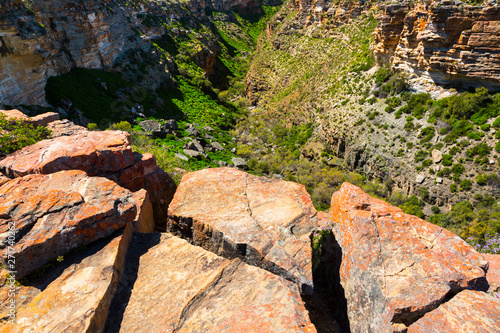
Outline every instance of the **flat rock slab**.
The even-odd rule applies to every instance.
[[[50,123],[46,126],[51,132],[51,137],[54,138],[62,136],[69,136],[86,132],[89,131],[84,127],[77,125],[70,121],[66,119],[62,120],[58,120]]]
[[[313,289],[310,233],[318,227],[317,213],[312,204],[310,197],[303,186],[292,182],[256,177],[233,168],[218,168],[189,173],[184,176],[169,207],[169,215],[168,228],[189,239],[195,244],[217,254],[231,259],[238,257],[250,264],[258,266],[295,282],[307,293]]]
[[[70,136],[62,136],[42,141],[9,155],[4,159],[0,161],[0,172],[10,178],[21,177],[30,174],[47,174],[65,170],[82,170],[91,176],[109,172],[119,171],[135,163],[130,144],[130,136],[127,132],[115,131],[88,131]]]
[[[0,187],[0,241],[9,247],[0,247],[0,258],[4,260],[11,254],[16,258],[17,279],[28,275],[52,259],[64,254],[75,248],[108,236],[135,219],[137,209],[132,193],[109,180],[99,177],[89,177],[82,171],[61,171],[50,175],[31,175],[12,180]],[[9,239],[10,231],[13,226],[16,231],[16,240]]]
[[[493,292],[497,292],[500,293],[500,255],[490,254],[482,254],[483,257],[488,261],[489,265],[489,267],[487,273],[487,279],[490,286],[490,287],[489,291]]]
[[[238,259],[229,260],[190,244],[186,241],[169,234],[135,234],[127,258],[128,270],[134,265],[130,262],[137,262],[136,280],[128,283],[129,287],[133,285],[129,301],[123,313],[123,319],[120,324],[109,320],[106,332],[122,332],[163,332],[221,332],[235,333],[260,332],[316,332],[303,305],[298,288],[292,283],[280,277],[253,266],[249,266]],[[110,319],[120,317],[111,312]],[[127,271],[127,276],[135,275]]]
[[[346,295],[351,332],[387,332],[403,330],[413,322],[445,301],[448,295],[464,289],[487,289],[485,274],[487,263],[473,248],[451,232],[411,215],[404,214],[401,209],[392,206],[387,203],[369,196],[356,186],[344,183],[339,191],[333,195],[330,213],[334,228],[335,237],[342,250],[342,261],[340,269],[340,279]]]
[[[482,292],[468,290],[464,290],[457,295],[448,302],[441,305],[435,310],[427,314],[409,327],[408,333],[465,333],[469,332],[480,333],[489,333],[500,332],[500,300]]]
[[[117,288],[123,267],[127,246],[131,238],[130,228],[126,233],[113,239],[95,253],[72,265],[65,269],[60,276],[53,281],[40,293],[29,302],[17,303],[16,324],[13,325],[7,322],[0,322],[0,332],[21,332],[25,333],[60,332],[68,333],[93,332],[102,332],[106,319],[111,301]]]

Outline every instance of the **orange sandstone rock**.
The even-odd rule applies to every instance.
[[[122,228],[136,217],[136,205],[131,192],[104,178],[87,176],[84,172],[72,170],[46,175],[30,175],[12,180],[0,187],[0,241],[10,246],[0,249],[0,258],[6,263],[9,254],[16,258],[15,266],[11,268],[17,271],[16,277],[21,278],[31,273],[42,266],[50,260],[66,253],[70,250],[108,236],[117,230]],[[12,234],[13,229],[17,232],[14,241]]]
[[[435,310],[427,314],[409,327],[408,333],[464,333],[468,332],[483,333],[487,333],[500,332],[500,300],[482,292],[468,290],[464,290],[454,297],[448,302],[441,305]]]
[[[488,261],[489,265],[488,271],[486,276],[490,287],[489,291],[496,292],[500,292],[500,255],[488,254],[482,254],[484,258]]]
[[[190,244],[186,241],[168,234],[136,234],[130,246],[135,249],[130,259],[134,262],[138,262],[137,278],[134,282],[130,298],[123,315],[122,323],[109,323],[120,327],[120,332],[185,332],[255,333],[270,332],[290,333],[295,332],[317,332],[311,323],[296,286],[280,277],[256,267],[250,266],[237,259],[229,260]],[[126,267],[131,268],[132,263]]]
[[[318,219],[310,198],[303,185],[279,180],[256,177],[241,171],[229,168],[208,169],[186,174],[183,178],[169,208],[169,229],[193,240],[193,243],[222,256],[233,258],[239,257],[246,262],[260,267],[298,283],[308,292],[313,287],[311,258],[310,233],[318,227]]]
[[[385,202],[371,197],[354,185],[344,183],[339,191],[333,194],[330,213],[334,226],[334,234],[342,250],[342,260],[340,270],[340,279],[346,295],[350,325],[353,332],[389,332],[410,326],[416,319],[443,303],[450,294],[465,289],[485,290],[487,286],[485,275],[487,263],[473,248],[451,232],[411,215],[405,214],[401,210]]]

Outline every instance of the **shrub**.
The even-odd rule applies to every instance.
[[[453,161],[453,159],[452,155],[447,154],[443,154],[442,157],[442,164],[445,166],[451,166]]]
[[[452,193],[456,193],[457,191],[457,185],[454,183],[450,185],[450,190]]]
[[[487,184],[487,178],[486,174],[481,174],[476,177],[476,183],[481,186],[483,186]]]
[[[0,133],[0,155],[6,155],[42,140],[50,136],[50,130],[43,126],[39,126],[35,128],[32,124],[29,124],[22,121],[11,121],[7,120],[6,116],[0,114],[0,127],[2,130]]]
[[[467,191],[471,189],[472,187],[472,182],[470,180],[466,179],[465,179],[461,182],[460,186],[460,190],[463,191]]]

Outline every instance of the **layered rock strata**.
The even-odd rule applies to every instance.
[[[458,1],[447,1],[426,1],[411,5],[406,2],[381,6],[382,12],[378,18],[380,22],[374,34],[375,38],[372,50],[377,58],[383,62],[389,62],[397,70],[415,73],[429,81],[441,84],[451,84],[469,86],[485,86],[491,89],[500,89],[500,6],[470,6]]]

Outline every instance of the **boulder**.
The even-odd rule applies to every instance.
[[[214,149],[220,151],[224,150],[224,147],[218,142],[212,142],[211,145]]]
[[[167,218],[167,211],[168,205],[172,199],[176,189],[176,185],[170,175],[157,166],[156,159],[152,154],[146,153],[142,155],[138,153],[133,153],[134,163],[132,166],[116,172],[101,174],[105,177],[114,181],[121,186],[134,192],[145,188],[149,194],[149,198],[153,207],[154,216],[154,220],[157,228],[161,230],[165,230]]]
[[[0,110],[0,114],[5,115],[8,119],[12,120],[22,121],[26,123],[31,124],[36,127],[39,126],[46,126],[51,122],[59,120],[60,118],[58,113],[50,112],[31,117],[28,116],[22,112],[16,109],[11,110]]]
[[[185,147],[186,148],[191,150],[195,150],[201,153],[203,153],[205,152],[203,147],[199,141],[195,139],[191,139],[191,141],[186,144]]]
[[[85,172],[73,170],[60,172],[48,175],[30,175],[12,180],[0,187],[0,240],[3,245],[0,251],[0,258],[5,261],[10,254],[16,258],[15,269],[17,271],[16,278],[21,278],[33,272],[52,259],[65,254],[73,249],[111,235],[115,231],[124,227],[128,222],[132,222],[136,216],[137,209],[131,192],[104,178],[87,176]],[[16,232],[15,240],[12,239],[12,225]]]
[[[443,157],[442,158],[442,153],[438,150],[434,149],[432,152],[432,159],[435,164],[436,162],[436,164],[441,162]]]
[[[54,112],[48,112],[30,118],[28,122],[32,124],[35,126],[46,126],[50,124],[51,122],[58,121],[60,118],[59,114]]]
[[[180,159],[184,161],[189,161],[189,158],[186,156],[182,154],[178,153],[176,153],[175,156]]]
[[[233,157],[232,160],[234,166],[238,168],[245,168],[247,167],[247,163],[243,158]]]
[[[195,246],[191,245],[186,241],[168,234],[136,234],[130,247],[135,249],[130,258],[137,268],[127,263],[127,269],[135,268],[132,272],[127,271],[125,276],[136,276],[128,303],[124,311],[121,323],[111,321],[107,324],[112,327],[120,327],[120,332],[143,332],[146,326],[148,332],[226,332],[230,333],[247,332],[317,332],[310,321],[297,287],[280,277],[253,266],[246,265],[238,259],[228,260]],[[117,304],[123,304],[122,294],[118,293]],[[132,281],[126,281],[125,285],[132,285]]]
[[[166,132],[177,131],[178,129],[178,125],[175,119],[169,119],[165,121],[165,123],[161,126],[162,131]]]
[[[153,120],[146,120],[139,123],[139,124],[144,131],[154,133],[160,133],[161,131],[161,126],[157,121]]]
[[[127,132],[115,131],[87,131],[76,135],[59,137],[42,141],[9,155],[4,159],[0,161],[0,171],[5,175],[11,178],[24,176],[30,174],[47,174],[65,170],[82,170],[91,176],[97,175],[107,172],[116,172],[134,164],[134,160],[130,144],[130,136]]]
[[[59,120],[49,123],[47,127],[51,132],[51,138],[54,138],[62,136],[69,136],[83,133],[88,131],[86,128],[75,124],[67,119]]]
[[[190,149],[183,149],[184,154],[190,157],[196,158],[203,155],[203,153],[199,151]]]
[[[257,177],[251,175],[233,168],[203,169],[202,171],[185,174],[169,207],[168,229],[192,240],[194,244],[231,259],[238,257],[248,263],[263,268],[297,283],[306,293],[311,291],[313,286],[311,256],[310,235],[317,227],[316,211],[304,186],[296,183]]]
[[[500,255],[496,254],[482,254],[484,258],[488,261],[489,265],[488,271],[486,276],[490,287],[489,290],[491,292],[495,292],[500,293]]]
[[[451,232],[414,216],[409,215],[381,200],[372,198],[354,185],[344,183],[339,191],[333,194],[330,212],[335,237],[342,250],[342,259],[340,267],[340,280],[347,300],[349,321],[352,332],[383,332],[402,331],[416,320],[446,301],[449,295],[464,289],[487,290],[487,284],[485,274],[487,263],[473,248]]]
[[[428,313],[409,327],[408,333],[463,333],[470,332],[483,333],[500,332],[500,299],[491,296],[485,293],[471,290],[464,290],[459,293],[449,301],[441,305],[434,311]]]
[[[425,181],[426,177],[425,175],[419,174],[416,177],[416,181],[418,184],[422,184]]]
[[[37,297],[32,297],[28,302],[24,301],[17,304],[16,324],[12,324],[7,321],[0,322],[0,332],[35,332],[39,333],[58,332],[72,333],[83,332],[103,332],[110,304],[118,285],[124,266],[126,250],[131,238],[132,232],[128,228],[125,233],[100,246],[93,246],[94,253],[84,253],[90,255],[78,260],[67,268],[41,292],[37,291]]]
[[[186,130],[190,136],[198,137],[200,134],[200,132],[195,126],[191,125],[187,127]]]
[[[48,140],[41,141],[34,145],[25,148],[8,156],[0,162],[0,171],[12,178],[32,174],[48,174],[64,170],[82,170],[91,176],[102,176],[112,180],[121,186],[135,192],[142,188],[146,189],[150,194],[150,199],[154,210],[155,222],[160,229],[165,229],[168,205],[172,197],[176,187],[174,182],[169,175],[157,166],[155,157],[150,154],[144,154],[132,153],[129,134],[121,131],[83,131],[77,135],[63,136]]]

